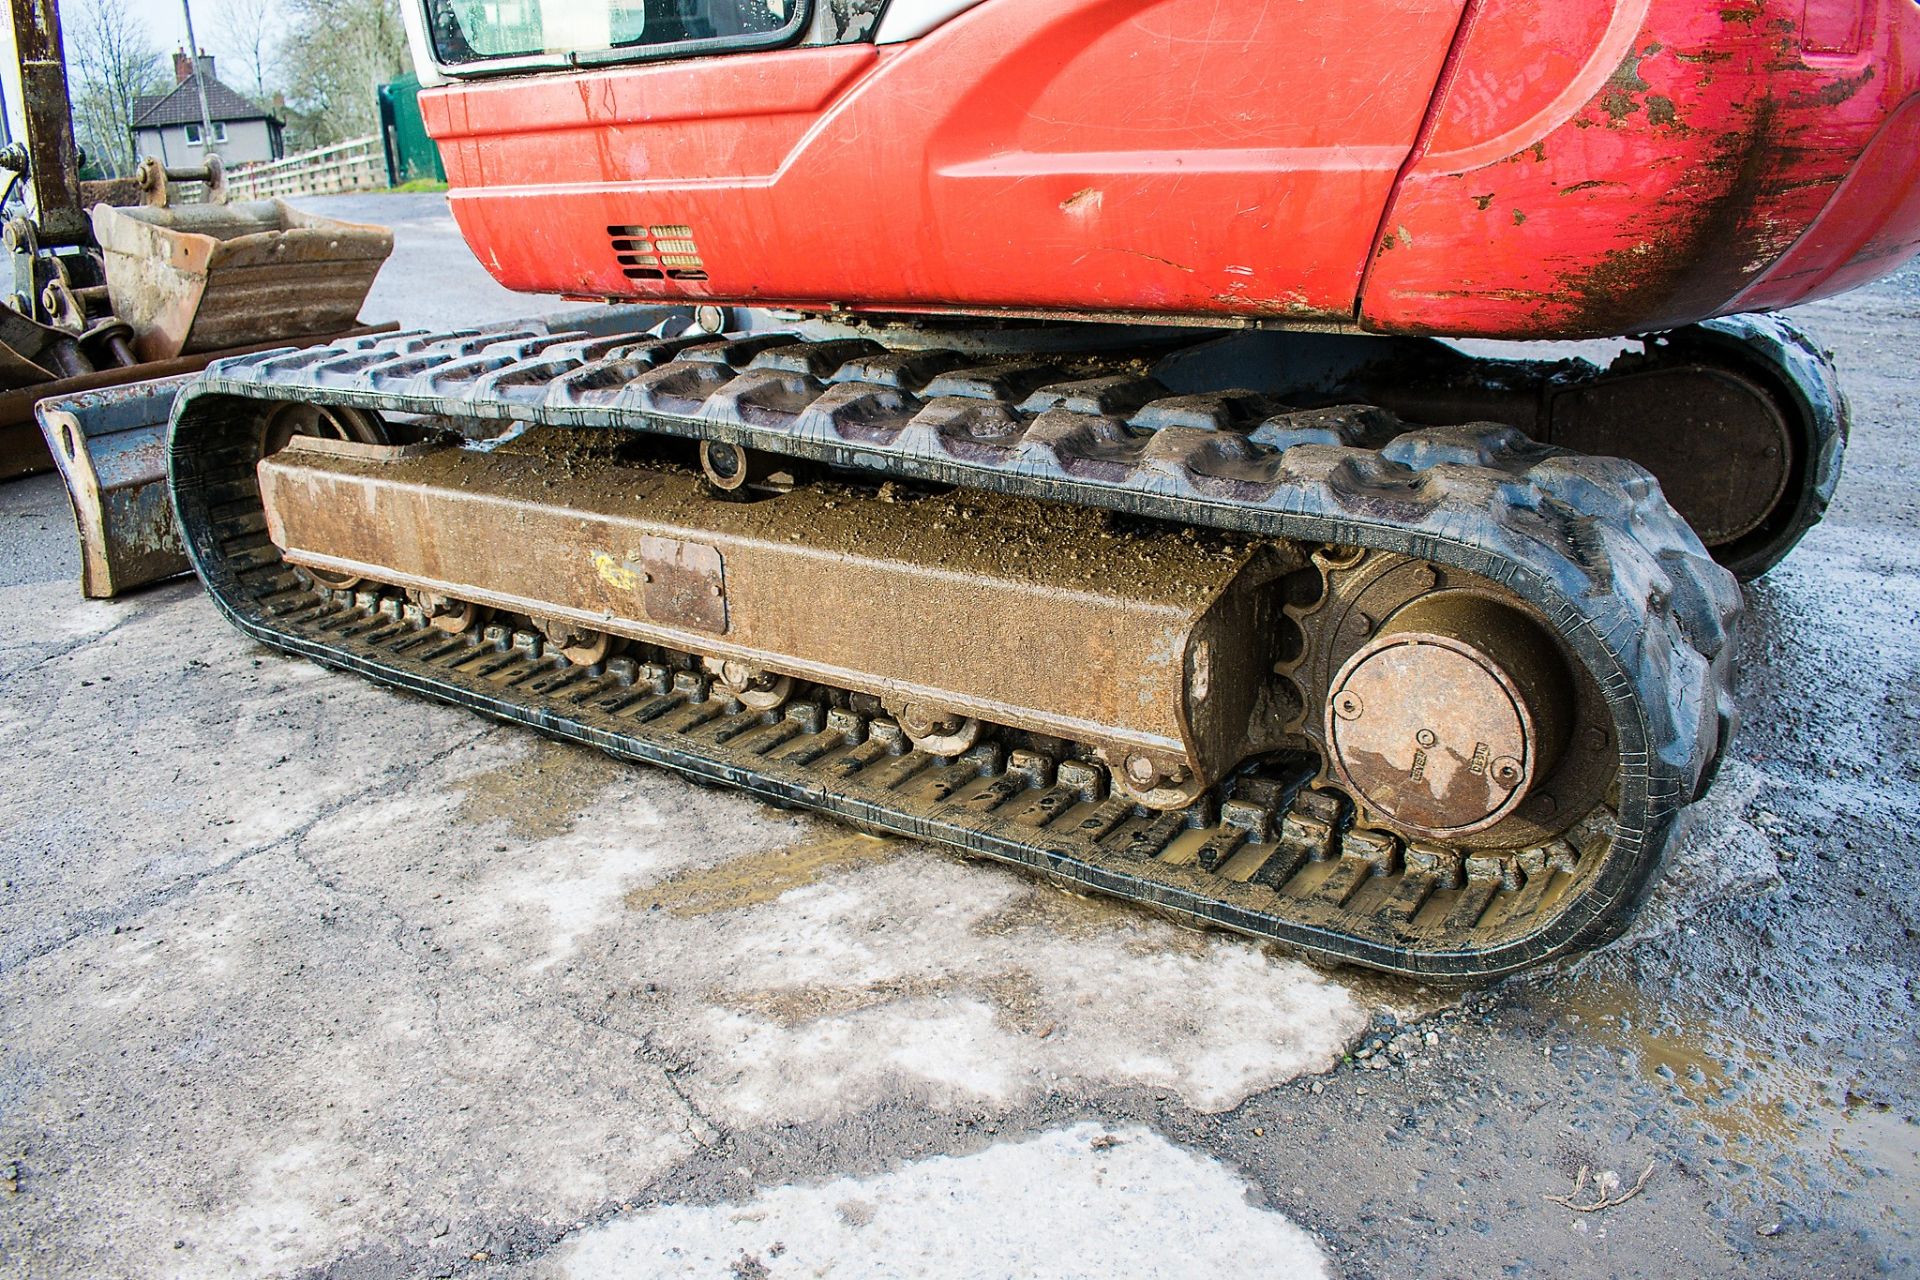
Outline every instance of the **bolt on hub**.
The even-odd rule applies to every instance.
[[[1560,756],[1571,709],[1570,681],[1549,640],[1521,612],[1467,591],[1452,591],[1423,596],[1399,610],[1339,669],[1328,704],[1325,727],[1337,771],[1359,801],[1409,833],[1441,838],[1486,830],[1515,811]]]

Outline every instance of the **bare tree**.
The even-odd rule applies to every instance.
[[[408,67],[407,40],[396,0],[285,0],[292,17],[292,28],[284,47],[283,66],[289,100],[308,145],[322,145],[372,133],[378,129],[377,86],[402,74]]]
[[[163,90],[169,82],[159,50],[153,45],[145,25],[125,0],[74,0],[65,10],[65,41],[76,135],[90,160],[108,174],[128,175],[137,162],[131,129],[138,98]]]
[[[280,0],[222,0],[217,7],[209,42],[228,63],[238,65],[245,74],[248,90],[253,98],[264,106],[269,102],[269,82],[275,79],[280,53],[275,35],[283,19],[284,6]]]

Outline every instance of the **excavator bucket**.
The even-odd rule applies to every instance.
[[[390,230],[307,214],[278,199],[245,203],[119,208],[99,204],[92,212],[93,230],[105,256],[106,280],[114,314],[134,329],[134,348],[142,361],[158,361],[193,353],[349,329],[393,243]]]
[[[110,598],[190,571],[167,486],[168,425],[178,390],[195,380],[208,357],[184,357],[143,367],[176,370],[176,376],[45,396],[33,406],[41,434],[68,490],[82,551],[82,592],[88,598]],[[534,320],[498,324],[467,331],[474,337],[497,333],[503,342],[518,339],[540,347],[558,330],[595,336],[632,330],[660,339],[685,334],[694,316],[688,309],[626,306],[572,311]],[[380,337],[396,326],[388,325],[350,330],[335,337],[346,340]],[[219,357],[259,355],[272,344],[218,352]],[[292,347],[314,345],[325,340],[309,337],[273,348],[290,356]]]
[[[361,331],[356,316],[393,243],[390,230],[308,215],[279,200],[227,204],[224,175],[215,160],[200,170],[170,170],[151,159],[143,164],[138,185],[148,203],[134,208],[97,204],[89,215],[102,260],[111,316],[85,332],[82,304],[72,300],[68,326],[54,328],[10,311],[0,318],[0,425],[32,414],[68,489],[82,546],[84,595],[104,599],[187,569],[164,483],[168,415],[182,378],[218,358],[286,346],[304,346]],[[203,181],[209,204],[169,205],[170,182]],[[111,366],[101,368],[84,346],[96,334],[113,341]],[[50,298],[77,299],[70,290],[55,289]]]
[[[82,547],[82,591],[88,598],[108,598],[145,584],[176,576],[189,570],[166,484],[166,430],[177,392],[193,375],[185,375],[148,382],[110,387],[38,402],[34,410],[49,450],[67,486]]]

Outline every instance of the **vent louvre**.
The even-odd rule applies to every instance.
[[[609,244],[624,275],[629,279],[644,280],[669,279],[698,282],[708,278],[690,226],[682,224],[623,224],[607,226]]]

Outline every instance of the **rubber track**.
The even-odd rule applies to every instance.
[[[1667,358],[1693,358],[1725,366],[1759,379],[1779,396],[1781,409],[1799,437],[1801,473],[1794,478],[1796,501],[1765,537],[1727,565],[1742,580],[1756,579],[1776,566],[1823,517],[1837,489],[1849,432],[1850,412],[1832,361],[1805,332],[1784,318],[1772,315],[1741,315],[1706,321],[1662,336]]]
[[[1729,665],[1740,595],[1639,466],[1540,447],[1506,427],[1410,430],[1367,407],[1291,413],[1247,393],[1173,396],[1123,362],[886,349],[866,340],[807,342],[786,334],[697,341],[570,333],[539,323],[453,334],[399,334],[217,362],[178,400],[170,440],[170,471],[189,556],[221,607],[241,629],[265,642],[396,685],[699,777],[1041,870],[1063,881],[1370,967],[1432,977],[1477,978],[1510,971],[1616,933],[1659,870],[1679,810],[1705,790],[1733,720]],[[1622,759],[1603,859],[1569,862],[1566,849],[1468,865],[1468,880],[1355,831],[1316,851],[1314,874],[1264,872],[1244,849],[1227,859],[1206,852],[1213,835],[1233,826],[1242,845],[1277,844],[1317,821],[1284,797],[1212,798],[1172,819],[1131,814],[1098,838],[1012,820],[1006,797],[982,809],[977,797],[1009,775],[1007,761],[981,756],[944,796],[864,787],[858,773],[783,772],[762,756],[671,730],[671,715],[644,723],[595,720],[591,692],[564,706],[537,692],[539,670],[513,671],[515,660],[562,674],[530,636],[493,638],[504,661],[489,674],[419,664],[401,644],[424,634],[387,598],[329,609],[303,600],[261,530],[248,438],[264,401],[293,399],[423,415],[636,430],[723,440],[874,473],[985,489],[1311,543],[1370,547],[1453,566],[1497,582],[1537,607],[1593,676],[1612,712]],[[957,767],[892,744],[909,776]],[[1110,845],[1118,828],[1152,829],[1157,848]],[[840,725],[838,752],[854,751],[875,726]],[[1059,781],[1023,775],[999,791],[1051,790]],[[702,706],[701,688],[655,694]],[[572,679],[621,683],[613,668]],[[1086,822],[1094,791],[1071,804]]]

